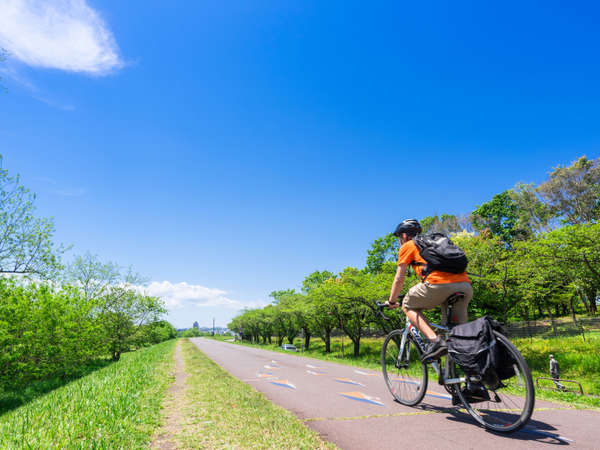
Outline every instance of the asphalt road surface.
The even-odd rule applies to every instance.
[[[429,383],[429,390],[422,403],[416,407],[406,407],[394,401],[386,386],[380,371],[357,368],[340,364],[217,341],[211,339],[193,338],[192,342],[204,353],[228,372],[262,392],[273,402],[291,411],[326,440],[336,443],[341,449],[395,449],[406,447],[413,449],[501,449],[550,448],[557,445],[578,448],[600,449],[600,411],[573,409],[563,405],[537,400],[531,421],[523,430],[509,435],[502,435],[489,432],[478,426],[468,414],[451,405],[450,397],[443,388],[435,383]]]

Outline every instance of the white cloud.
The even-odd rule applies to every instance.
[[[215,288],[210,288],[199,285],[188,284],[187,282],[173,283],[166,281],[159,282],[154,281],[142,289],[146,294],[159,297],[164,300],[168,309],[173,310],[189,305],[194,305],[200,307],[222,307],[237,310],[247,307],[260,307],[265,305],[266,303],[260,301],[254,302],[243,302],[229,298],[226,291]]]
[[[11,58],[15,58],[31,66],[51,68],[75,72],[83,72],[99,76],[123,65],[114,37],[98,13],[88,6],[85,0],[3,0],[0,12],[0,46],[9,51]]]

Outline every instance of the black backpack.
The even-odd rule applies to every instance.
[[[431,233],[417,236],[413,239],[422,257],[427,263],[422,272],[423,277],[422,281],[424,282],[428,275],[434,270],[458,274],[466,271],[468,261],[464,251],[452,243],[448,237],[441,233]]]
[[[484,385],[489,389],[496,389],[502,386],[501,381],[510,378],[515,375],[513,366],[516,362],[503,344],[495,338],[493,330],[503,334],[504,331],[499,323],[490,317],[486,316],[473,321],[453,327],[449,334],[447,341],[449,355],[461,368],[467,375],[472,376],[476,375],[480,376]]]

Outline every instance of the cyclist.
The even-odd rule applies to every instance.
[[[389,299],[386,303],[390,308],[398,308],[399,304],[396,300],[402,291],[408,265],[412,266],[421,282],[409,289],[402,302],[402,309],[413,325],[421,331],[427,339],[425,352],[422,357],[423,361],[439,358],[447,352],[447,347],[444,341],[434,333],[422,313],[422,309],[432,309],[443,304],[448,297],[457,292],[462,292],[465,296],[454,305],[452,320],[456,323],[466,323],[468,318],[467,311],[468,304],[472,297],[472,287],[466,272],[458,274],[436,271],[430,272],[423,280],[422,271],[427,262],[421,256],[418,248],[412,239],[421,232],[422,228],[418,221],[414,219],[408,219],[403,221],[398,225],[393,234],[397,237],[401,246],[399,251],[396,274],[391,289]],[[442,323],[445,323],[446,308],[442,308]]]

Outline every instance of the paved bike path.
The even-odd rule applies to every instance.
[[[442,387],[430,381],[429,390],[421,405],[414,407],[406,407],[394,401],[379,371],[357,368],[345,365],[202,338],[192,338],[192,342],[210,358],[230,373],[266,395],[270,400],[294,413],[310,427],[319,432],[325,439],[333,442],[343,449],[395,449],[408,446],[414,449],[476,448],[497,449],[509,448],[514,449],[544,447],[551,445],[567,445],[577,448],[600,448],[600,411],[572,409],[566,406],[538,400],[530,424],[523,430],[507,436],[488,432],[476,425],[472,418],[451,405],[450,397]]]

